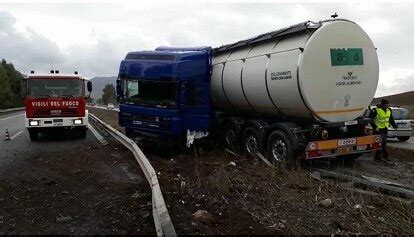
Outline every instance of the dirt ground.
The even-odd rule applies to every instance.
[[[375,198],[354,194],[342,188],[335,181],[321,181],[311,178],[309,174],[301,169],[283,172],[266,166],[254,159],[243,157],[237,157],[218,150],[200,152],[188,151],[184,154],[175,154],[162,153],[157,149],[143,147],[144,152],[151,161],[158,174],[161,186],[174,225],[178,234],[348,234],[372,234],[383,233],[414,234],[413,209],[411,202],[399,202],[382,196]],[[101,110],[95,114],[111,124],[117,120],[115,112]],[[193,214],[199,210],[204,210],[211,214],[210,221],[201,221],[196,219]],[[319,203],[326,199],[330,199],[333,203],[326,207]],[[380,172],[382,163],[372,167]],[[363,158],[371,162],[372,157]],[[371,167],[369,163],[363,167]]]
[[[246,158],[238,158],[219,151],[205,152],[197,158],[192,154],[188,154],[174,157],[168,160],[164,157],[152,155],[154,164],[159,174],[162,189],[167,202],[170,206],[169,211],[178,233],[203,234],[310,234],[359,233],[412,233],[414,225],[411,221],[412,215],[412,206],[383,199],[376,200],[353,194],[341,188],[333,181],[318,181],[311,178],[308,173],[301,170],[283,172],[267,167],[256,161]],[[201,209],[206,210],[215,216],[215,224],[211,226],[204,225],[195,221],[191,214]],[[333,205],[329,207],[321,207],[318,202],[325,199],[332,199]],[[361,204],[361,208],[356,208],[357,204]]]
[[[135,160],[128,150],[115,143],[105,147],[97,143],[95,138],[91,138],[92,134],[87,135],[94,143],[86,142],[76,150],[65,152],[54,152],[36,151],[18,154],[15,164],[0,175],[0,234],[146,234],[155,234],[152,216],[151,193],[148,185],[136,164]],[[74,142],[71,140],[59,141],[59,145]],[[40,139],[36,144],[52,145]]]

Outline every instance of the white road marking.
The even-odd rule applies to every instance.
[[[21,113],[23,114],[20,114],[13,116],[5,118],[0,119],[0,121],[1,121],[13,118],[21,116],[25,114],[26,113]]]
[[[23,131],[21,131],[17,133],[11,137],[9,138],[12,140],[18,136],[19,135],[23,133]]]
[[[108,143],[98,131],[89,124],[88,123],[88,127],[95,136],[100,143],[105,146],[109,144]]]

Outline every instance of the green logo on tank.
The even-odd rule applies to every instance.
[[[340,49],[330,49],[331,61],[331,65],[334,66],[343,66],[350,65],[348,66],[359,65],[363,65],[363,52],[362,48],[344,48]]]

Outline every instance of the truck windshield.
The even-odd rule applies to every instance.
[[[407,109],[401,108],[393,108],[392,111],[393,118],[396,120],[400,120],[409,119],[409,111]]]
[[[28,95],[36,97],[80,97],[84,94],[82,92],[83,90],[83,83],[81,80],[67,79],[28,79]]]
[[[135,101],[144,104],[158,105],[170,107],[175,107],[176,103],[178,91],[178,82],[172,82],[143,80],[131,79],[124,79],[124,97],[128,100]]]

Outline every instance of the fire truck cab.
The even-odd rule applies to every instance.
[[[74,131],[78,131],[82,138],[86,137],[86,133],[88,126],[88,112],[85,107],[88,96],[87,93],[92,91],[92,83],[78,74],[76,71],[72,74],[59,74],[59,71],[52,71],[48,74],[36,74],[32,71],[26,79],[25,116],[25,121],[31,140],[37,140],[38,134],[53,129],[64,129]]]

